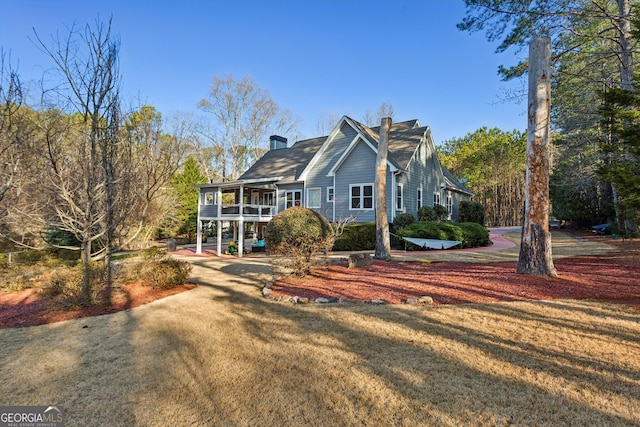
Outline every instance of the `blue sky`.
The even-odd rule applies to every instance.
[[[462,136],[482,126],[526,130],[526,102],[504,103],[505,91],[522,90],[522,82],[501,82],[497,74],[498,65],[515,63],[519,58],[512,52],[495,54],[495,45],[487,42],[482,34],[470,34],[459,31],[455,26],[465,16],[462,0],[302,0],[272,1],[212,0],[153,1],[3,0],[0,5],[0,44],[24,80],[37,79],[50,64],[49,60],[33,43],[33,27],[45,41],[59,29],[64,35],[66,26],[113,17],[113,29],[121,41],[121,69],[125,96],[133,103],[153,104],[166,118],[175,112],[202,114],[196,107],[198,101],[206,96],[213,77],[231,74],[237,78],[250,75],[279,104],[301,120],[300,129],[305,137],[315,137],[319,118],[346,114],[359,121],[368,110],[374,112],[384,101],[393,105],[397,122],[418,118],[422,125],[430,125],[436,143]]]

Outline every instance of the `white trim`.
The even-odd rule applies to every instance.
[[[290,207],[297,206],[302,206],[303,202],[302,196],[303,194],[303,190],[299,189],[301,190],[288,190],[284,191],[284,208],[287,209]],[[292,206],[287,206],[288,201],[287,197],[289,193],[293,193],[292,200]],[[296,202],[295,193],[300,193],[299,205],[296,205]]]
[[[350,211],[366,211],[375,209],[375,183],[357,183],[355,184],[349,184],[348,206]],[[359,187],[361,191],[359,196],[360,202],[361,207],[355,209],[352,204],[352,189],[355,187]],[[364,202],[365,198],[364,193],[364,187],[371,187],[371,207],[364,207]]]
[[[342,163],[355,147],[361,138],[360,134],[356,134],[356,135],[353,139],[349,144],[342,154],[334,164],[327,174],[327,176],[335,176],[335,172]]]
[[[322,206],[322,201],[321,203],[322,197],[322,191],[321,187],[314,187],[310,188],[307,188],[306,193],[307,197],[306,198],[306,207],[309,208],[321,208]],[[311,203],[310,205],[312,199],[310,193],[312,190],[315,191],[317,190],[319,194],[317,200],[319,205],[315,206],[311,206]]]
[[[332,184],[332,186],[327,186],[326,189],[326,202],[330,203],[334,203],[335,201],[335,188]],[[330,198],[330,195],[332,195],[332,198]]]
[[[404,201],[404,184],[396,184],[395,186],[396,190],[395,194],[394,205],[395,210],[398,211],[404,212],[405,208]],[[398,198],[399,198],[401,206],[399,208],[398,205]],[[398,194],[398,187],[400,190],[400,194]]]

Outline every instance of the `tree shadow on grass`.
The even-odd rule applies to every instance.
[[[351,304],[329,306],[284,304],[263,299],[255,291],[260,285],[245,275],[244,267],[217,266],[200,285],[208,290],[202,295],[216,315],[179,334],[163,332],[165,340],[172,343],[171,358],[182,361],[181,369],[165,369],[156,384],[175,384],[177,389],[172,401],[181,396],[194,396],[184,402],[184,412],[213,423],[323,425],[375,424],[379,425],[480,424],[576,424],[631,425],[639,421],[633,409],[640,400],[637,386],[640,376],[637,364],[625,366],[618,357],[596,352],[584,356],[569,343],[536,342],[531,336],[539,328],[553,328],[555,340],[577,333],[594,333],[571,319],[575,312],[583,309],[593,320],[600,319],[604,322],[595,326],[594,345],[600,345],[610,337],[638,335],[638,321],[632,317],[626,324],[608,324],[607,315],[593,317],[590,306],[553,307],[550,315],[531,314],[530,303],[478,305],[463,307],[429,308]],[[511,323],[511,329],[503,333],[493,332],[491,324]],[[217,274],[235,274],[224,283],[215,279]],[[640,357],[637,345],[627,349],[630,357]]]

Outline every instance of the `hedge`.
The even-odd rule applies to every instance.
[[[409,237],[427,239],[462,241],[463,243],[455,248],[466,248],[484,246],[490,245],[489,234],[487,229],[476,223],[453,223],[431,222],[419,222],[410,225],[403,229],[396,232],[400,237]],[[418,246],[407,243],[407,249],[414,249]]]
[[[370,223],[358,223],[345,226],[343,234],[335,240],[333,248],[334,251],[350,251],[371,250],[375,250],[376,242],[376,224],[372,222]]]

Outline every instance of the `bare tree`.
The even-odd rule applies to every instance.
[[[203,134],[215,149],[217,165],[222,171],[223,180],[234,180],[267,150],[268,134],[287,134],[295,128],[296,123],[289,111],[279,108],[266,91],[257,86],[253,79],[246,77],[236,81],[232,75],[221,77],[214,77],[208,97],[201,100],[198,105],[202,110],[212,114],[214,119],[212,124]]]
[[[11,68],[9,63],[5,61],[5,55],[3,51],[0,51],[0,218],[7,216],[7,210],[3,202],[8,191],[15,185],[15,181],[19,166],[19,150],[17,146],[22,140],[18,137],[19,125],[17,127],[18,111],[22,104],[23,99],[22,86],[17,71]]]
[[[380,133],[376,165],[375,189],[376,209],[376,239],[375,258],[382,259],[389,259],[391,252],[389,230],[389,225],[387,213],[386,192],[386,178],[387,168],[388,146],[389,133],[392,122],[390,117],[381,118]]]
[[[52,92],[60,98],[53,101],[74,115],[74,138],[51,138],[47,140],[49,167],[49,185],[55,201],[54,207],[57,227],[74,234],[81,243],[81,259],[84,266],[81,300],[86,304],[90,303],[92,296],[90,262],[95,259],[105,259],[107,288],[111,286],[111,257],[116,230],[126,215],[116,209],[120,196],[128,193],[123,187],[130,185],[130,179],[120,175],[126,168],[131,152],[123,148],[119,133],[121,123],[120,108],[119,41],[112,37],[111,20],[106,24],[97,21],[93,27],[88,24],[81,30],[73,25],[63,39],[57,34],[52,37],[51,48],[36,34],[40,47],[53,61],[62,84]],[[68,145],[63,148],[59,145],[63,143]]]
[[[322,113],[318,118],[316,123],[315,130],[317,136],[323,136],[328,135],[339,122],[342,116],[338,114],[333,113],[329,114]]]
[[[394,120],[395,118],[395,112],[393,106],[387,102],[383,102],[378,108],[374,114],[369,110],[366,111],[363,117],[363,123],[370,127],[375,127],[380,123],[383,118],[388,117]]]
[[[524,220],[517,272],[527,274],[538,275],[557,276],[552,257],[551,238],[548,225],[549,217],[549,212],[550,124],[550,100],[551,90],[550,37],[541,37],[535,39],[531,42],[529,55],[529,95],[528,118],[527,161],[525,193],[525,203]]]

